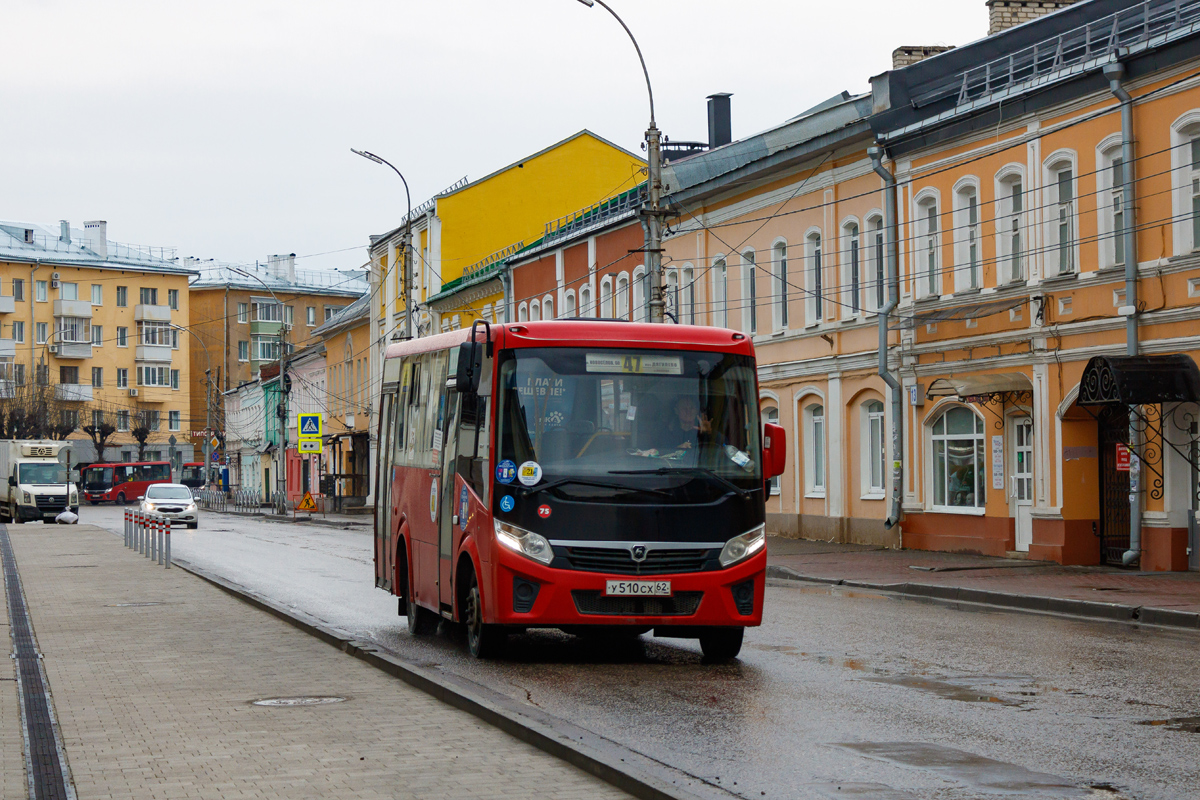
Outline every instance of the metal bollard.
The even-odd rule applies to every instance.
[[[152,563],[157,560],[158,541],[160,524],[158,518],[152,518],[151,523],[150,555],[150,559]]]
[[[124,545],[128,548],[130,540],[130,511],[127,509],[124,510],[124,525],[123,529],[124,539]]]
[[[171,524],[169,520],[160,520],[159,525],[160,532],[158,546],[158,564],[161,566],[165,565],[165,560],[164,549],[166,544],[167,536]]]
[[[142,525],[141,514],[139,511],[133,511],[133,536],[134,534],[133,548],[136,552],[140,552],[140,547],[141,523]]]
[[[168,525],[165,532],[165,569],[171,569],[171,540],[170,536],[171,532],[171,528],[169,524]]]
[[[139,554],[146,556],[147,534],[147,517],[145,513],[140,513],[141,524],[139,526]]]

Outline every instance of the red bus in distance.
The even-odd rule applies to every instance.
[[[92,464],[80,472],[85,499],[93,505],[103,502],[111,502],[121,505],[135,502],[144,495],[147,487],[156,483],[172,483],[171,467],[168,461],[150,462],[102,463]]]
[[[652,630],[656,636],[696,638],[709,660],[733,659],[740,650],[745,627],[761,625],[766,561],[764,529],[767,482],[782,471],[785,448],[783,429],[760,422],[754,346],[744,334],[719,328],[585,320],[489,324],[391,345],[386,351],[379,411],[374,560],[376,586],[396,595],[413,634],[431,633],[441,618],[465,624],[469,649],[478,658],[500,653],[511,632],[554,627],[576,634],[636,635]]]

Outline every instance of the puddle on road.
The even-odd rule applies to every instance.
[[[965,751],[934,744],[917,742],[867,742],[863,743],[843,743],[832,745],[852,751],[869,758],[885,761],[907,768],[932,772],[988,794],[1018,794],[1022,796],[1085,797],[1092,793],[1057,776],[1032,771],[1018,765],[999,761]]]
[[[806,784],[807,788],[811,788],[820,794],[832,798],[866,798],[870,800],[916,800],[917,796],[907,791],[896,789],[885,784],[829,781]]]
[[[945,699],[976,703],[991,703],[1005,706],[1020,707],[1028,701],[1007,699],[991,693],[984,692],[969,683],[959,684],[915,676],[906,676],[884,677],[866,677],[866,681],[902,686],[932,693]],[[1019,693],[1028,696],[1036,696],[1037,691],[1023,691]]]
[[[1191,717],[1179,717],[1156,720],[1151,720],[1141,721],[1135,724],[1147,726],[1164,727],[1169,730],[1193,733],[1200,733],[1200,716],[1195,716]]]

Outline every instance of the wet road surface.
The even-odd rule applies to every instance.
[[[643,638],[632,642],[591,641],[548,630],[513,637],[506,658],[486,663],[470,659],[456,629],[419,639],[409,635],[394,598],[374,588],[370,533],[206,514],[198,531],[174,530],[174,554],[254,591],[408,658],[535,706],[702,781],[745,798],[905,798],[1053,797],[1200,798],[1200,634],[1034,615],[953,609],[889,595],[803,584],[771,583],[763,627],[750,630],[737,664],[705,665],[695,641]],[[120,508],[83,507],[80,520],[120,532]]]

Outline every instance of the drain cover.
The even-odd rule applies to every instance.
[[[343,702],[348,698],[335,696],[299,696],[297,697],[287,697],[267,698],[251,701],[255,705],[269,707],[289,707],[323,705]]]

